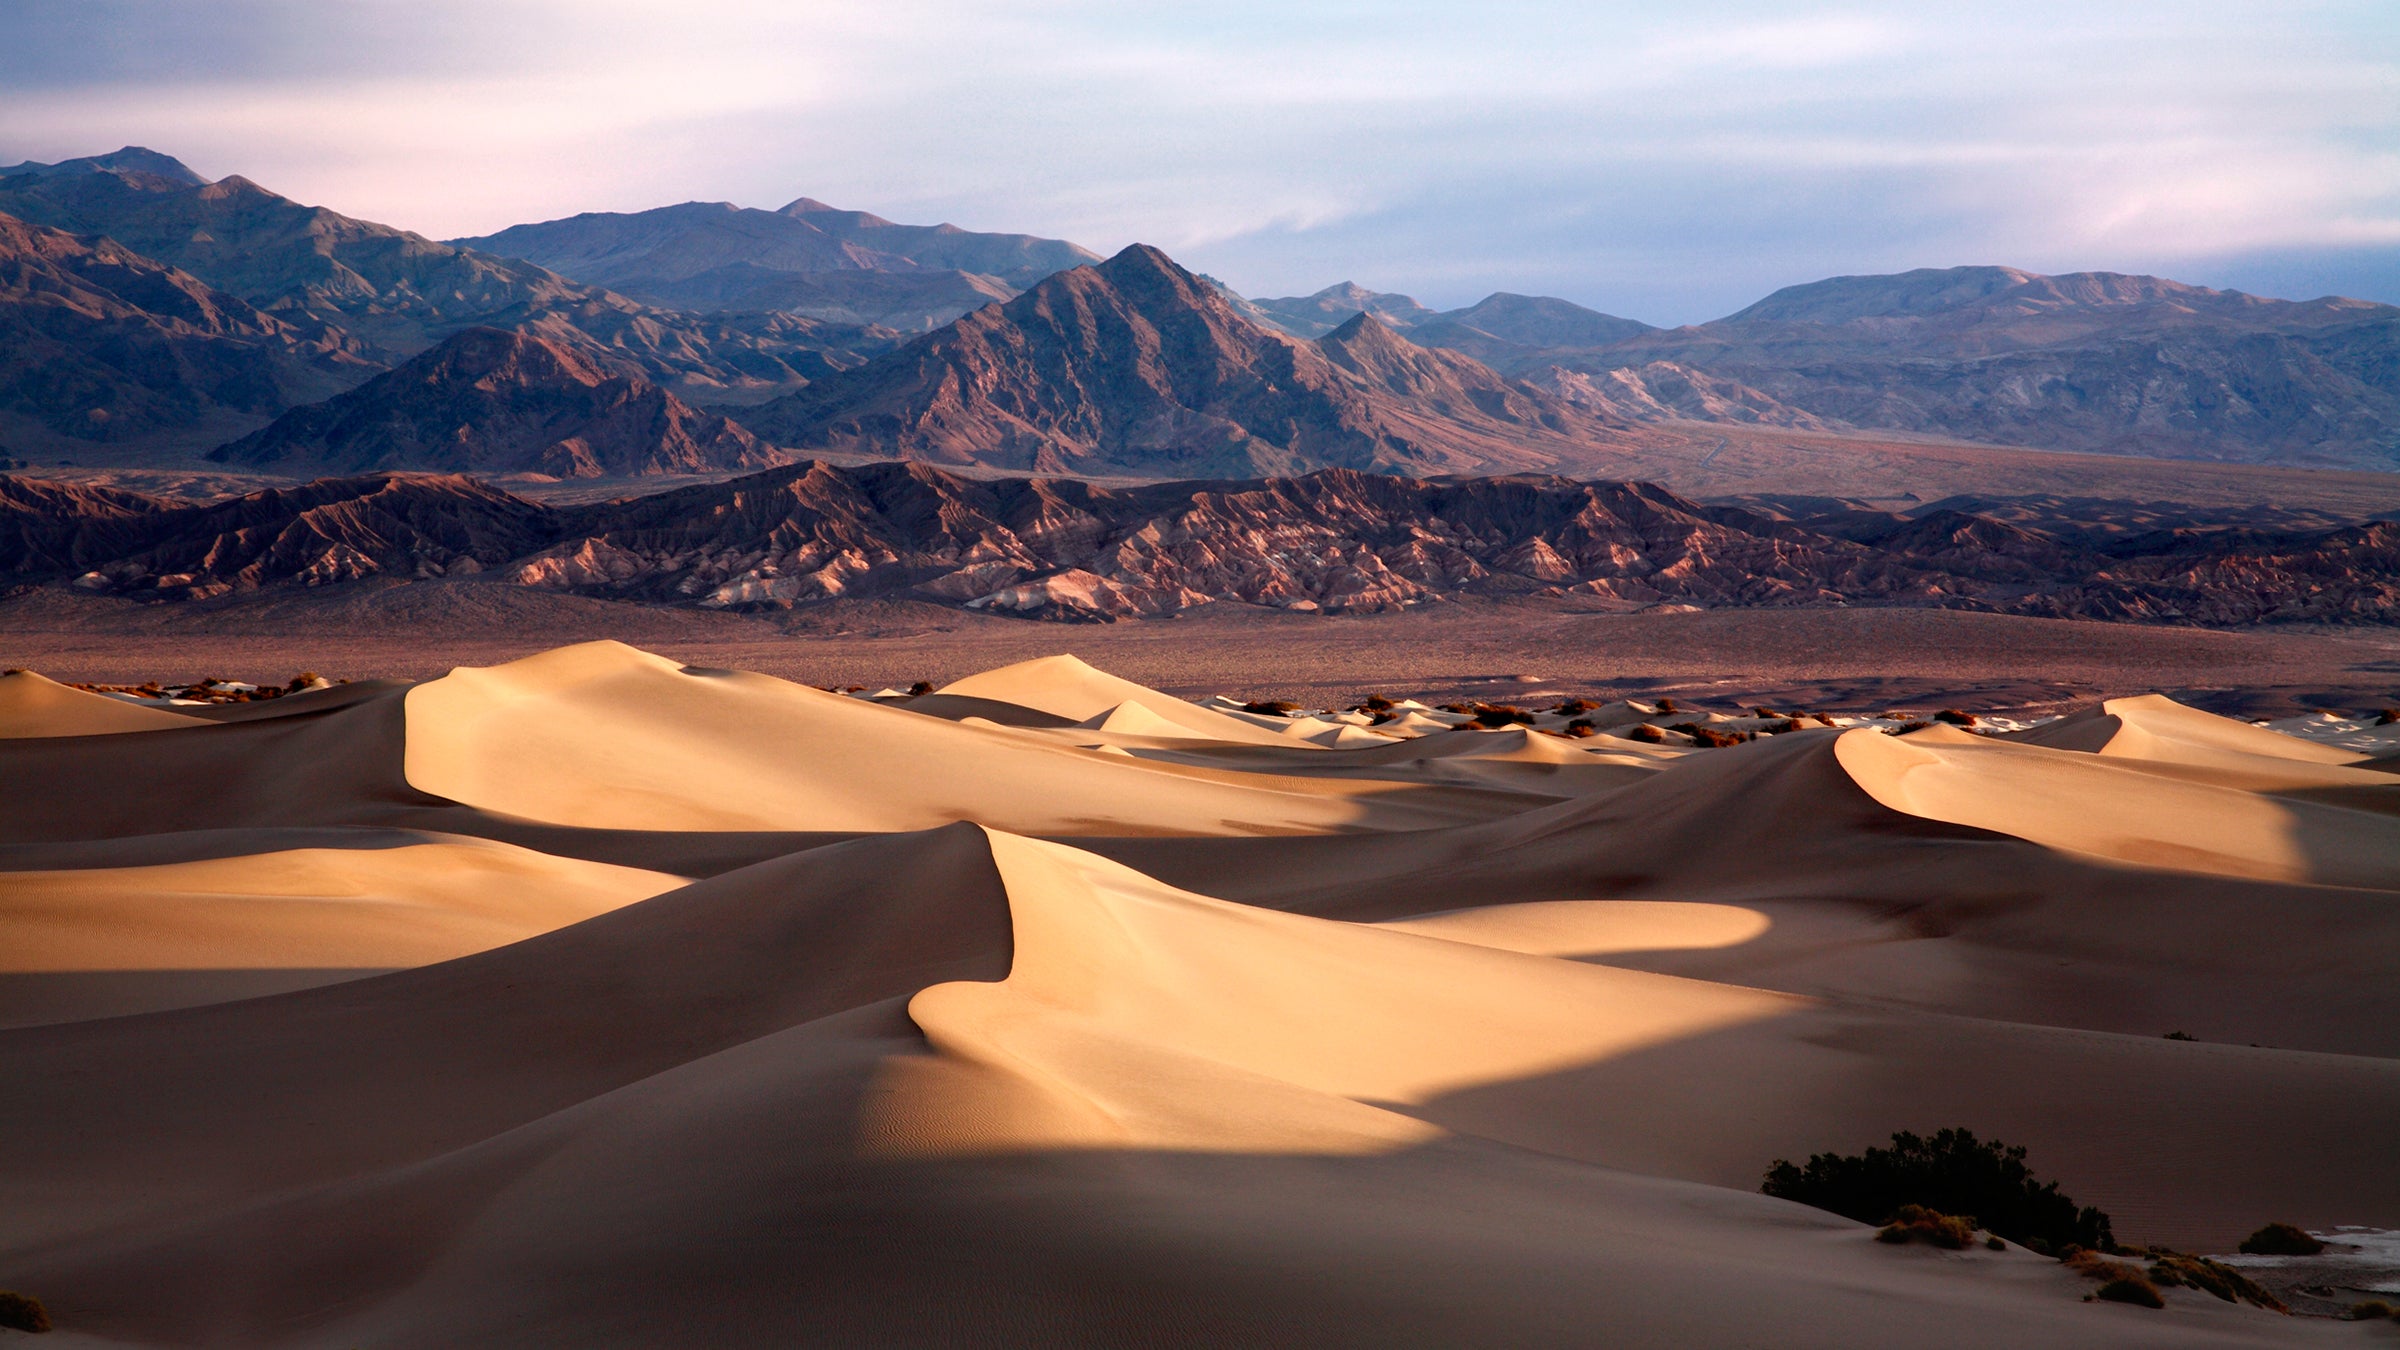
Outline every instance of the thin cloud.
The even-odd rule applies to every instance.
[[[2141,0],[2099,7],[2050,0],[1966,10],[1870,0],[1813,10],[1771,3],[1637,4],[1176,3],[703,0],[661,12],[636,0],[307,0],[22,0],[0,16],[0,162],[146,144],[300,197],[440,236],[485,232],[521,220],[702,198],[771,206],[803,193],[892,215],[1065,236],[1104,250],[1143,239],[1254,293],[1300,293],[1345,277],[1455,305],[1494,289],[1547,292],[1659,322],[1704,318],[1816,275],[1964,262],[2170,271],[2206,283],[2301,275],[2371,294],[2400,272],[2400,12],[2376,0],[2262,8],[2239,0]]]

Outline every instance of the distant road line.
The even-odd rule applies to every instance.
[[[1717,445],[1704,455],[1696,467],[1703,468],[1708,466],[1711,461],[1729,445],[1729,438],[1721,438]]]

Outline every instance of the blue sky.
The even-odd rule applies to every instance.
[[[212,176],[239,172],[289,195],[443,237],[521,221],[698,199],[772,206],[803,194],[904,219],[1064,236],[1105,252],[1140,239],[1257,296],[1305,292],[1346,278],[1449,308],[1498,290],[1544,293],[1662,324],[1725,314],[1779,286],[1831,275],[1988,261],[2047,271],[2133,270],[2293,297],[2336,292],[2400,303],[2400,5],[2388,0],[2013,0],[2005,4],[1208,3],[634,0],[10,0],[0,8],[0,163],[149,144]]]

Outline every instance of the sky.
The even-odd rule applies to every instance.
[[[1967,264],[2152,273],[2294,299],[2332,293],[2400,303],[2400,4],[2392,0],[2016,0],[1987,4],[1642,3],[989,0],[7,0],[0,4],[0,163],[66,158],[141,143],[214,177],[239,173],[285,195],[444,238],[572,214],[712,199],[771,208],[802,194],[900,219],[1064,237],[1103,252],[1144,241],[1252,296],[1299,295],[1345,279],[1452,308],[1499,290],[1549,295],[1658,324],[1700,322],[1785,286],[1829,276]]]

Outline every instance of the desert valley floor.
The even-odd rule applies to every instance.
[[[2390,1326],[2277,1313],[2173,1287],[2158,1310],[2090,1299],[2092,1279],[2022,1248],[1886,1246],[1868,1226],[1758,1193],[1768,1163],[1958,1125],[2026,1147],[2039,1174],[2113,1215],[2120,1240],[2221,1254],[2262,1223],[2400,1230],[2400,733],[2360,722],[2346,744],[2251,723],[2390,685],[2393,651],[2357,635],[2279,638],[1931,613],[1611,616],[1477,646],[1474,624],[1315,629],[1372,635],[1304,657],[1275,625],[996,626],[975,644],[866,610],[820,635],[660,632],[666,656],[614,642],[465,641],[149,634],[131,670],[122,634],[12,623],[10,659],[71,681],[136,683],[205,660],[233,680],[298,660],[362,679],[249,702],[114,698],[20,671],[0,684],[0,1283],[41,1297],[65,1346],[977,1345],[2339,1345],[2388,1343]],[[1858,714],[1976,689],[2027,716],[1907,728]],[[838,693],[700,658],[713,650],[823,682],[926,679],[935,693]],[[2142,692],[2281,691],[2234,718]],[[1404,694],[1534,708],[1487,730]],[[1198,695],[1181,699],[1095,668],[1111,665]],[[1398,703],[1372,716],[1340,709],[1378,690]],[[1243,709],[1276,693],[1324,714]]]

